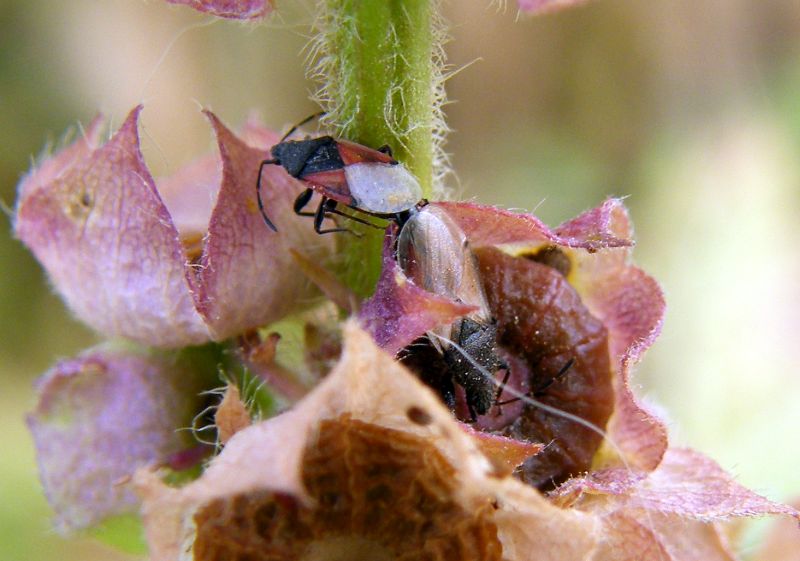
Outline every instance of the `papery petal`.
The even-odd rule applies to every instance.
[[[476,430],[466,423],[461,423],[462,428],[475,439],[482,453],[493,463],[496,473],[503,476],[511,474],[528,459],[541,452],[545,445],[540,443],[527,442],[487,432]]]
[[[660,542],[651,525],[620,514],[612,514],[605,518],[606,539],[601,545],[593,561],[679,561],[670,555]]]
[[[71,165],[54,178],[49,166],[34,170],[22,181],[14,232],[32,251],[47,270],[54,284],[78,317],[92,327],[108,336],[120,336],[160,346],[177,346],[208,341],[209,334],[192,301],[192,283],[184,266],[185,257],[176,228],[158,193],[140,152],[137,125],[141,107],[136,107],[110,142],[90,153],[89,146],[70,152]]]
[[[619,237],[611,228],[614,222],[612,217],[622,205],[621,201],[611,198],[599,207],[584,214],[554,230],[548,227],[537,218],[530,214],[512,212],[494,207],[465,202],[444,202],[430,204],[442,208],[461,228],[475,247],[494,245],[519,245],[536,246],[547,242],[567,247],[587,249],[593,251],[607,248],[632,246],[632,241],[627,237]]]
[[[371,333],[380,347],[390,353],[395,353],[429,330],[439,326],[446,325],[474,310],[473,306],[457,302],[446,297],[428,292],[408,279],[395,259],[393,253],[393,236],[386,235],[383,251],[383,268],[374,294],[363,303],[359,314],[359,318],[367,331]]]
[[[691,560],[714,561],[735,561],[739,558],[734,554],[718,526],[684,519],[679,517],[659,515],[635,516],[616,512],[604,518],[606,539],[592,561],[686,561]]]
[[[660,332],[666,307],[662,291],[656,281],[640,269],[631,264],[631,252],[627,249],[611,249],[595,253],[575,252],[570,254],[576,259],[576,270],[570,281],[582,295],[587,305],[610,328],[612,353],[621,360],[636,362],[641,355],[653,342]],[[633,230],[626,208],[618,201],[612,199],[597,209],[592,210],[559,227],[558,232],[577,236],[582,240],[593,229],[585,223],[597,225],[607,239],[632,239]]]
[[[329,251],[331,240],[323,239],[315,233],[308,222],[291,211],[293,200],[306,187],[290,177],[278,166],[266,166],[262,180],[262,196],[266,207],[279,231],[274,232],[265,226],[256,202],[256,183],[260,163],[267,154],[266,147],[251,147],[240,140],[211,113],[206,112],[217,135],[223,170],[222,185],[210,219],[207,239],[197,272],[199,289],[197,297],[199,309],[217,339],[223,339],[248,329],[275,321],[297,306],[298,302],[311,296],[313,291],[288,250],[293,247],[302,249],[305,254],[319,259]]]
[[[536,15],[535,14],[549,13],[576,6],[587,2],[589,0],[517,0],[520,11]]]
[[[574,501],[580,495],[601,495],[609,497],[608,502],[614,509],[644,510],[690,518],[705,522],[721,521],[740,516],[756,516],[768,514],[783,514],[793,516],[800,520],[800,512],[788,506],[773,502],[740,485],[713,460],[693,450],[684,448],[669,448],[657,469],[646,475],[619,468],[590,474],[585,477],[570,480],[553,495],[562,498],[572,496]]]
[[[266,170],[262,188],[265,200],[282,232],[276,234],[263,224],[256,204],[255,187],[259,164],[267,152],[266,146],[246,146],[209,113],[218,137],[222,172],[215,158],[201,158],[165,181],[166,197],[177,223],[158,193],[140,152],[137,124],[141,106],[135,109],[109,143],[95,150],[93,136],[81,140],[34,170],[22,181],[15,227],[17,236],[34,252],[77,317],[106,336],[123,337],[156,347],[177,347],[224,339],[278,319],[314,293],[289,252],[292,247],[302,248],[309,257],[316,259],[329,252],[333,240],[317,237],[310,225],[292,212],[292,199],[305,188],[275,165]],[[278,136],[261,128],[258,137],[276,142]],[[257,127],[251,123],[249,137]],[[89,129],[94,136],[97,124]]]
[[[185,5],[202,12],[222,18],[244,20],[252,20],[261,18],[267,14],[272,8],[272,2],[265,0],[166,0],[168,3]]]
[[[666,306],[661,288],[655,280],[640,269],[630,264],[630,251],[626,249],[609,249],[590,254],[578,251],[569,254],[575,259],[575,272],[569,278],[591,311],[609,328],[611,352],[618,362],[615,384],[616,404],[607,428],[609,437],[595,464],[618,461],[618,452],[624,453],[629,466],[651,471],[658,465],[667,447],[667,429],[658,417],[638,401],[629,385],[630,369],[660,333]],[[632,239],[633,231],[627,211],[620,202],[613,200],[559,227],[558,232],[591,231],[585,224],[599,224],[609,238]]]
[[[370,544],[390,548],[394,555],[418,551],[416,547],[461,559],[520,559],[563,560],[585,560],[596,544],[596,521],[589,515],[556,508],[534,490],[511,478],[498,474],[435,396],[390,356],[378,350],[370,336],[350,324],[345,331],[345,347],[340,364],[294,409],[237,433],[200,479],[179,490],[166,488],[145,471],[137,477],[145,504],[145,523],[154,561],[177,559],[183,551],[201,561],[234,552],[274,551],[273,535],[279,537],[284,556],[330,545],[330,539],[362,548]]]
[[[638,486],[628,499],[627,506],[694,518],[703,521],[716,521],[742,516],[757,516],[767,514],[784,514],[793,516],[800,521],[800,513],[791,507],[771,501],[740,485],[713,460],[691,449],[679,448],[670,448],[658,468]]]
[[[713,461],[695,451],[671,447],[657,469],[649,473],[618,468],[594,473],[568,481],[551,495],[558,504],[572,504],[573,508],[596,514],[602,521],[607,538],[596,561],[651,559],[657,561],[664,559],[679,561],[694,559],[732,561],[736,558],[718,524],[734,517],[770,514],[785,514],[800,520],[800,513],[788,506],[775,503],[739,485]]]
[[[60,362],[40,380],[38,385],[39,399],[36,409],[27,419],[34,438],[43,487],[56,516],[56,528],[63,532],[88,527],[111,515],[135,511],[138,501],[131,487],[123,481],[139,467],[168,460],[173,455],[193,446],[188,432],[178,433],[177,429],[189,426],[197,409],[198,377],[172,360],[111,349],[98,348],[87,352],[77,358]]]
[[[19,195],[20,199],[31,194],[57,178],[76,163],[89,156],[99,145],[104,123],[102,116],[97,115],[85,130],[81,129],[81,134],[74,142],[62,148],[55,154],[49,156],[35,166],[34,171],[26,175],[20,183],[19,188]]]

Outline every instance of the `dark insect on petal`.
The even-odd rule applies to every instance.
[[[539,487],[547,487],[589,469],[594,454],[603,440],[601,434],[613,410],[614,398],[607,330],[601,321],[592,316],[576,292],[557,269],[525,258],[515,258],[495,249],[483,248],[476,251],[490,308],[498,323],[498,343],[514,360],[510,360],[513,376],[527,379],[532,398],[567,415],[561,416],[530,403],[525,404],[520,416],[504,429],[505,434],[514,438],[548,444],[542,452],[525,463],[521,470],[522,480]],[[567,416],[576,416],[599,429],[595,431]]]

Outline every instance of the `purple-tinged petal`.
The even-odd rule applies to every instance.
[[[638,400],[631,390],[629,381],[631,368],[660,333],[666,306],[661,288],[655,280],[640,269],[630,264],[630,248],[620,247],[595,252],[571,251],[570,255],[574,262],[574,272],[569,278],[587,306],[609,329],[609,343],[612,355],[616,360],[615,392],[616,400],[614,412],[607,427],[609,437],[596,460],[596,466],[610,464],[619,461],[618,452],[622,451],[628,464],[639,469],[652,470],[658,465],[667,447],[667,430],[663,423]],[[593,228],[587,224],[597,224],[608,238],[631,239],[633,233],[628,213],[619,201],[612,200],[559,227],[557,231],[563,235],[578,235],[582,237]]]
[[[474,310],[474,306],[462,304],[443,296],[431,293],[419,287],[407,278],[394,257],[392,248],[394,236],[387,235],[383,251],[383,268],[374,294],[364,302],[358,316],[365,330],[370,333],[381,348],[392,355],[431,329],[448,324]]]
[[[99,142],[104,123],[103,117],[98,115],[73,143],[64,147],[56,154],[45,159],[36,168],[32,173],[27,174],[18,187],[20,200],[38,190],[45,187],[48,183],[56,179],[76,163],[84,159],[99,146]]]
[[[605,540],[596,557],[597,561],[670,560],[699,559],[717,561],[733,561],[737,558],[721,529],[721,523],[735,517],[780,514],[794,517],[795,532],[800,513],[788,506],[772,502],[739,485],[713,461],[690,449],[669,449],[657,469],[649,473],[635,472],[620,468],[591,473],[584,477],[570,480],[551,495],[557,504],[597,515],[602,522]]]
[[[265,0],[166,0],[168,3],[185,5],[202,12],[222,18],[244,20],[250,20],[262,18],[272,9],[272,2]]]
[[[612,353],[620,360],[636,362],[640,356],[652,343],[660,332],[666,306],[662,292],[657,282],[640,269],[630,264],[631,258],[630,249],[612,249],[591,254],[580,252],[572,252],[576,262],[575,273],[570,279],[594,314],[610,328]],[[597,209],[592,210],[557,228],[559,234],[587,239],[587,235],[593,228],[586,223],[595,223],[608,239],[630,240],[633,234],[629,216],[624,206],[618,200],[610,200]]]
[[[27,419],[34,438],[41,477],[47,497],[55,512],[57,529],[63,532],[88,527],[111,515],[135,511],[138,503],[135,495],[125,481],[140,466],[170,461],[175,455],[191,448],[192,442],[176,429],[189,426],[197,405],[195,401],[199,388],[197,377],[171,360],[101,348],[88,351],[77,358],[60,362],[39,381],[39,400],[36,409]]]
[[[800,520],[800,512],[789,506],[773,502],[740,485],[714,461],[696,451],[685,448],[669,448],[658,468],[643,477],[642,473],[619,468],[593,473],[581,478],[572,480],[557,490],[554,495],[561,498],[570,497],[573,503],[582,496],[602,496],[611,497],[613,507],[634,510],[645,510],[708,522],[728,520],[733,517],[781,514],[792,516]]]
[[[185,256],[177,231],[141,155],[136,123],[142,107],[136,107],[110,141],[97,150],[90,151],[91,144],[69,152],[69,167],[63,166],[56,177],[49,165],[34,171],[21,183],[15,230],[17,235],[33,252],[48,272],[53,283],[77,316],[96,330],[108,336],[119,336],[154,345],[169,347],[208,341],[209,333],[193,303],[191,281],[184,266]]]
[[[771,501],[739,484],[714,461],[698,452],[687,448],[669,448],[658,468],[636,488],[627,500],[627,507],[643,509],[672,514],[708,522],[726,520],[733,517],[781,514],[792,516],[800,521],[800,512],[788,506]]]
[[[547,243],[574,248],[580,248],[592,251],[608,248],[630,246],[633,242],[627,237],[619,237],[611,228],[615,224],[614,215],[622,205],[618,200],[611,199],[596,209],[589,211],[555,230],[551,229],[531,214],[517,213],[493,207],[464,202],[430,203],[441,208],[461,227],[474,247],[507,244],[537,246]]]
[[[520,11],[532,14],[540,14],[554,12],[583,4],[589,0],[517,0]]]
[[[600,206],[589,210],[557,227],[554,232],[558,239],[560,245],[583,248],[591,251],[609,248],[633,246],[632,233],[627,227],[629,223],[627,213],[621,199],[608,199]]]
[[[662,460],[669,444],[667,427],[659,417],[640,402],[629,386],[629,371],[626,363],[614,378],[615,392],[615,400],[614,411],[606,427],[607,437],[594,460],[594,467],[618,465],[624,463],[633,468],[650,471],[656,468]],[[621,452],[624,456],[624,462],[618,457]]]
[[[202,157],[164,182],[165,195],[162,199],[140,153],[137,125],[141,107],[135,108],[109,143],[97,148],[99,120],[93,124],[86,136],[36,168],[20,183],[15,232],[43,264],[56,288],[79,318],[104,335],[128,338],[151,346],[176,347],[222,339],[274,321],[314,294],[309,282],[297,282],[303,277],[289,250],[300,247],[311,260],[319,258],[331,249],[332,239],[316,236],[308,222],[292,213],[292,200],[304,187],[276,165],[268,168],[261,186],[268,209],[281,230],[277,235],[264,225],[256,204],[255,185],[260,161],[268,154],[266,147],[278,140],[278,136],[250,122],[247,134],[263,145],[248,147],[209,114],[219,140],[220,158]]]
[[[211,113],[206,112],[216,133],[222,162],[222,185],[210,219],[205,247],[197,272],[199,289],[197,305],[217,340],[275,321],[297,306],[298,302],[313,295],[313,290],[290,253],[290,248],[299,248],[308,256],[320,258],[327,253],[331,240],[323,239],[314,232],[307,220],[292,211],[293,199],[306,187],[290,177],[278,166],[266,166],[262,180],[262,195],[267,212],[278,228],[277,233],[266,227],[257,205],[256,185],[260,162],[269,154],[264,147],[251,147],[240,140]]]

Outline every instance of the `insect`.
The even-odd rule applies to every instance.
[[[314,216],[314,230],[320,234],[350,230],[343,228],[322,229],[324,219],[332,215],[338,215],[371,226],[370,222],[341,211],[338,206],[343,205],[355,211],[375,217],[402,220],[400,216],[416,206],[422,198],[422,190],[418,181],[405,166],[393,158],[391,150],[387,145],[376,150],[350,141],[327,136],[294,141],[286,139],[301,126],[321,114],[315,114],[294,126],[278,143],[270,149],[271,158],[263,160],[260,164],[257,183],[258,207],[267,226],[277,232],[276,227],[266,214],[261,195],[261,178],[266,165],[280,165],[293,177],[303,182],[307,187],[295,200],[293,210],[299,216]],[[315,212],[305,211],[315,192],[322,196]]]
[[[476,311],[448,326],[429,333],[425,344],[436,352],[427,358],[428,367],[421,377],[437,391],[451,408],[455,406],[455,383],[463,388],[471,421],[488,412],[496,400],[495,380],[486,374],[509,368],[496,351],[497,325],[490,313],[479,275],[476,261],[463,232],[444,212],[433,206],[412,213],[400,232],[397,245],[398,262],[408,277],[417,285],[431,292],[474,306]]]

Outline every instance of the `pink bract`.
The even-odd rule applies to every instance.
[[[540,14],[553,12],[583,4],[589,0],[516,0],[520,11],[532,14]]]
[[[242,20],[254,20],[264,17],[272,8],[272,2],[265,0],[165,0],[169,3],[184,5],[188,6],[198,11],[222,18]]]
[[[173,359],[118,349],[98,348],[85,352],[77,358],[60,362],[38,382],[39,401],[34,412],[28,416],[28,424],[34,438],[42,483],[56,518],[56,528],[62,532],[88,527],[111,515],[137,511],[138,501],[126,479],[139,467],[162,462],[195,446],[189,432],[177,432],[182,428],[187,428],[198,409],[198,393],[202,388],[201,379],[195,373]]]
[[[209,157],[195,162],[164,183],[165,195],[161,196],[140,152],[137,124],[141,106],[133,110],[113,138],[103,145],[99,144],[99,120],[95,120],[86,135],[30,172],[20,183],[15,232],[43,264],[55,286],[77,317],[104,335],[131,339],[151,346],[176,347],[223,339],[280,318],[313,293],[291,256],[290,249],[294,246],[315,257],[323,255],[330,240],[319,239],[307,223],[291,212],[293,198],[304,188],[275,165],[266,169],[262,189],[265,202],[280,230],[276,234],[265,227],[256,205],[255,188],[259,164],[279,136],[250,124],[247,136],[256,145],[250,146],[230,132],[213,114],[206,112],[217,137],[221,167]]]

